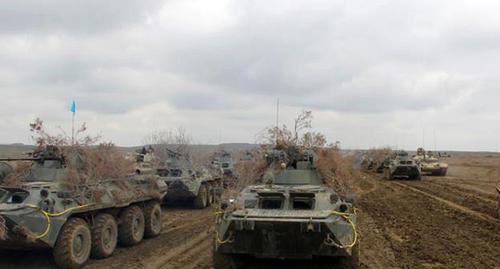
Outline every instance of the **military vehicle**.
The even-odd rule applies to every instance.
[[[393,157],[389,160],[386,168],[384,168],[384,177],[389,180],[396,179],[400,179],[421,180],[421,173],[420,166],[412,159],[411,159],[406,151],[398,151],[394,153]]]
[[[423,148],[417,148],[417,154],[413,158],[420,167],[422,173],[427,174],[434,176],[446,176],[448,168],[448,163],[440,162],[438,158],[430,151],[426,152]]]
[[[223,151],[216,153],[214,159],[212,163],[216,164],[220,164],[220,165],[223,170],[224,175],[229,176],[231,177],[235,175],[234,170],[234,164],[232,156],[232,154],[228,152],[223,150]]]
[[[133,160],[135,164],[134,170],[136,174],[141,175],[155,175],[164,176],[168,175],[168,170],[167,166],[166,161],[162,160],[157,156],[156,157],[155,151],[152,146],[147,147],[149,148],[144,147],[141,149],[136,151],[129,159]],[[166,148],[167,156],[169,156],[172,154]]]
[[[124,246],[136,245],[145,237],[154,237],[160,234],[162,224],[160,203],[167,191],[167,185],[156,176],[132,176],[125,178],[104,180],[90,184],[69,185],[65,180],[70,172],[67,164],[68,158],[62,157],[58,148],[49,146],[40,151],[35,152],[31,158],[1,159],[4,172],[11,173],[12,169],[5,169],[10,161],[32,161],[32,166],[23,174],[21,183],[15,187],[0,186],[0,248],[15,249],[52,248],[55,263],[62,268],[78,268],[84,265],[90,257],[105,258],[112,255],[118,243]],[[69,157],[71,159],[79,159],[79,155]]]
[[[388,168],[391,159],[389,158],[385,158],[382,162],[378,163],[377,163],[375,171],[377,172],[375,173],[384,173],[384,169]]]
[[[189,157],[172,151],[171,150],[167,164],[167,169],[162,173],[162,178],[167,184],[169,188],[169,192],[165,197],[165,203],[190,203],[196,208],[200,209],[209,206],[217,201],[223,190],[222,181],[222,173],[215,170],[214,169],[210,170],[206,168],[194,168],[194,167]]]
[[[343,198],[332,189],[324,185],[315,167],[315,156],[309,152],[302,155],[292,151],[286,153],[282,151],[274,151],[266,155],[268,168],[263,178],[264,184],[248,186],[241,191],[235,200],[222,204],[222,211],[217,214],[214,248],[214,266],[218,269],[239,268],[246,258],[285,259],[310,259],[318,257],[329,257],[345,268],[356,268],[359,263],[359,251],[358,236],[356,228],[356,212],[352,200]]]
[[[378,166],[376,162],[373,159],[366,156],[363,156],[361,162],[361,168],[366,171],[370,171],[374,170]]]
[[[154,163],[154,156],[153,152],[147,151],[146,151],[144,147],[143,149],[133,155],[133,157],[135,165],[134,169],[136,174],[140,175],[143,174],[143,175],[150,174],[155,174]]]

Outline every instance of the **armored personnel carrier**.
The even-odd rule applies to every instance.
[[[231,177],[235,175],[234,170],[234,162],[232,156],[232,154],[224,150],[215,154],[214,159],[212,163],[217,164],[221,165],[220,166],[223,170],[223,174]]]
[[[377,165],[377,164],[373,159],[366,156],[363,156],[361,162],[361,167],[363,170],[368,172],[373,170],[376,169]]]
[[[94,183],[70,185],[66,180],[70,171],[67,165],[68,156],[62,157],[57,147],[48,147],[35,153],[30,158],[2,159],[1,171],[8,177],[12,170],[6,162],[17,161],[31,161],[32,165],[21,177],[21,183],[15,187],[0,186],[0,248],[16,249],[37,248],[52,248],[55,263],[62,268],[78,268],[84,265],[90,257],[105,258],[113,254],[117,244],[128,246],[137,244],[145,237],[155,237],[161,233],[161,212],[160,202],[168,190],[166,184],[156,176],[131,176],[126,178],[103,180]],[[68,157],[72,159],[81,159],[77,155]]]
[[[143,153],[141,150],[141,152],[135,153],[133,156],[134,161],[135,165],[134,170],[136,174],[141,175],[151,174],[155,174],[154,166],[153,162],[154,160],[154,156],[152,152],[147,152]]]
[[[384,171],[384,169],[388,168],[391,160],[390,158],[385,158],[382,162],[378,163],[377,164],[375,171],[377,173],[383,173]]]
[[[417,148],[417,154],[412,158],[420,167],[422,173],[434,176],[446,176],[448,168],[448,163],[440,162],[438,158],[430,151],[426,152],[423,148]]]
[[[387,165],[384,169],[384,177],[389,180],[396,179],[400,179],[421,180],[421,172],[420,167],[414,160],[410,158],[407,152],[403,151],[399,151],[394,153],[393,157],[390,159]]]
[[[329,257],[340,264],[341,268],[356,268],[359,263],[359,257],[358,236],[356,228],[356,212],[352,201],[345,200],[332,189],[323,184],[321,179],[315,168],[315,157],[311,152],[307,152],[303,155],[293,150],[286,153],[282,151],[274,151],[267,154],[268,169],[263,177],[264,184],[248,186],[241,191],[237,197],[228,204],[222,204],[223,211],[218,214],[216,220],[216,231],[214,247],[214,266],[218,269],[238,268],[243,262],[245,258],[288,259],[311,259],[317,257]]]
[[[189,158],[180,154],[173,152],[172,151],[167,162],[167,168],[162,175],[162,179],[165,181],[169,188],[169,191],[165,198],[165,203],[190,203],[196,208],[200,209],[209,206],[217,201],[223,190],[222,183],[222,174],[220,171],[210,170],[206,168],[201,168],[195,169]]]

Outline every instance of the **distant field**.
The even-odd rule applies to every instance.
[[[35,146],[24,145],[20,145],[14,144],[16,145],[0,145],[0,158],[11,157],[16,157],[27,156],[22,153],[24,153],[29,152],[33,150]]]
[[[196,152],[205,152],[210,151],[225,150],[231,152],[245,150],[249,150],[253,149],[258,146],[254,144],[238,143],[228,143],[230,144],[210,145],[192,145],[193,151]],[[10,145],[0,145],[0,158],[11,157],[16,157],[27,156],[23,153],[30,152],[35,148],[30,145],[16,144]],[[118,147],[119,150],[123,152],[131,152],[141,148],[139,145],[134,147]]]

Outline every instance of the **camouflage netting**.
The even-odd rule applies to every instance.
[[[0,180],[0,185],[6,186],[9,187],[13,187],[17,186],[21,183],[21,179],[27,172],[31,166],[31,162],[23,161],[19,161],[14,164],[15,165],[11,165],[13,168],[12,172],[11,172],[2,180]]]
[[[265,171],[266,167],[266,163],[263,157],[261,152],[255,151],[253,155],[254,157],[248,160],[241,160],[241,158],[237,158],[240,160],[235,162],[234,167],[235,173],[238,178],[237,182],[239,188],[252,184],[254,184],[260,181]],[[242,154],[236,154],[236,157],[240,156]]]
[[[349,157],[342,156],[338,150],[334,148],[325,148],[317,150],[318,157],[317,170],[323,179],[324,183],[333,188],[341,194],[351,194],[353,191],[353,187],[356,179],[360,176],[358,171],[354,169],[354,160]]]
[[[103,143],[96,146],[80,146],[80,145],[64,147],[63,150],[63,156],[68,162],[69,173],[67,177],[68,183],[79,184],[93,183],[108,179],[117,179],[124,178],[133,173],[133,164],[131,160],[127,160],[122,153],[118,151],[116,147],[110,143]]]
[[[63,183],[70,185],[75,184],[91,184],[102,180],[124,178],[133,173],[133,163],[129,160],[111,143],[103,143],[96,145],[100,137],[92,137],[87,135],[82,138],[79,138],[87,129],[84,123],[78,130],[74,140],[63,134],[55,135],[49,134],[45,129],[43,123],[40,119],[36,119],[30,126],[30,130],[33,134],[32,137],[35,142],[36,147],[34,154],[44,151],[48,147],[53,147],[57,149],[56,154],[61,158],[68,169],[68,175]],[[32,162],[19,161],[14,163],[14,170],[1,183],[5,185],[14,186],[19,185],[31,167]]]

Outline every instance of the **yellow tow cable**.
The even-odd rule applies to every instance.
[[[58,213],[50,213],[45,211],[38,206],[30,204],[27,204],[26,207],[29,208],[35,209],[39,211],[45,216],[47,223],[47,224],[46,228],[44,232],[34,237],[35,239],[39,239],[45,237],[50,231],[51,225],[51,221],[50,217],[58,217],[66,214],[71,211],[91,206],[94,204],[89,204],[70,208]]]
[[[343,218],[351,225],[353,232],[353,234],[354,238],[351,244],[347,245],[340,245],[334,242],[331,238],[329,234],[328,234],[325,244],[329,246],[336,246],[343,249],[350,248],[354,247],[357,243],[358,239],[358,235],[357,231],[356,226],[353,221],[352,222],[351,216],[356,214],[357,210],[355,207],[354,212],[355,213],[349,213],[341,212],[333,210],[329,211],[328,212],[339,216]],[[222,240],[220,239],[218,231],[216,231],[216,239],[217,243],[221,245],[223,244],[235,242],[233,238],[231,238],[231,233],[227,240]],[[213,213],[216,217],[222,214],[224,214],[224,212],[220,211]]]
[[[233,240],[232,235],[231,233],[228,238],[229,239],[223,240],[220,239],[218,231],[216,230],[215,232],[216,240],[219,245],[221,245],[234,242],[234,238]],[[224,211],[217,211],[213,213],[216,217],[216,219],[221,215],[225,214],[224,213]]]
[[[232,233],[230,232],[228,239],[224,240],[222,240],[220,239],[218,231],[216,231],[216,240],[219,245],[221,245],[229,243],[233,243],[234,242],[234,238],[232,238]]]
[[[334,246],[338,247],[342,249],[351,248],[355,246],[357,242],[358,238],[358,234],[357,231],[356,226],[353,221],[352,222],[351,216],[356,214],[357,209],[353,209],[355,213],[351,213],[339,212],[334,210],[330,211],[331,213],[339,216],[344,218],[351,226],[353,231],[353,234],[354,238],[351,244],[347,245],[340,245],[334,242],[332,238],[331,239],[330,234],[328,234],[326,239],[325,240],[325,244],[329,246]]]

